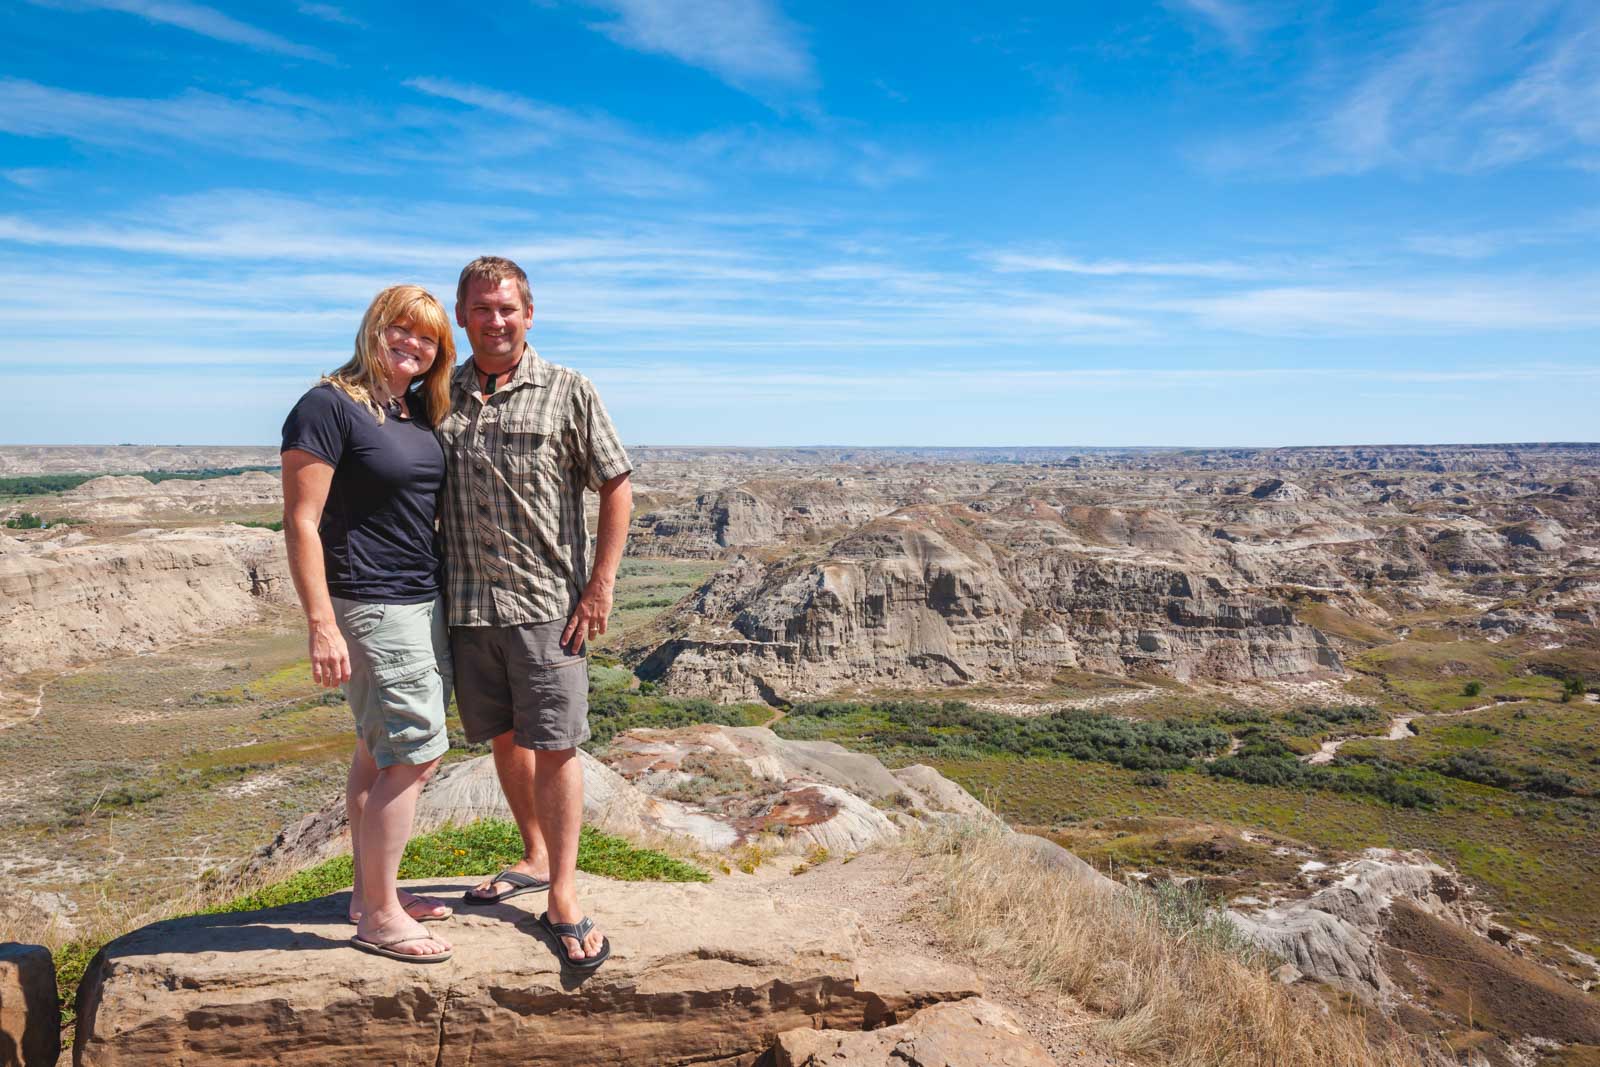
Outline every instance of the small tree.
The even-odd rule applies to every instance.
[[[1465,696],[1470,697],[1477,697],[1482,693],[1483,687],[1482,682],[1474,680],[1466,683],[1463,691]]]

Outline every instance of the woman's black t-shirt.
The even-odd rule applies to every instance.
[[[435,520],[446,468],[443,450],[433,432],[421,395],[415,391],[406,397],[412,419],[388,415],[380,426],[372,412],[333,385],[322,383],[305,393],[283,424],[281,450],[302,450],[325,460],[335,468],[319,528],[330,595],[363,602],[416,603],[431,600],[441,592],[441,560]]]

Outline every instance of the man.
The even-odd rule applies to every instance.
[[[489,903],[548,888],[547,910],[540,920],[555,939],[567,967],[593,971],[610,953],[610,945],[578,906],[575,874],[583,801],[583,778],[577,747],[589,738],[585,642],[605,632],[631,510],[630,463],[595,389],[580,373],[544,361],[524,339],[534,310],[525,272],[507,258],[481,257],[466,266],[458,282],[456,316],[473,349],[452,378],[450,413],[438,423],[449,466],[441,523],[446,547],[447,596],[459,711],[469,742],[490,741],[499,780],[524,841],[523,859],[464,895],[464,903]],[[600,495],[598,535],[591,565],[583,499],[585,489]]]

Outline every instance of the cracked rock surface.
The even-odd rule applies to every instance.
[[[544,902],[540,894],[466,912],[436,928],[455,944],[455,958],[438,965],[405,965],[350,948],[345,894],[264,911],[187,918],[154,924],[111,942],[83,982],[75,1063],[84,1067],[117,1067],[163,1063],[316,1065],[625,1064],[675,1065],[746,1061],[770,1047],[778,1034],[796,1028],[857,1029],[905,1017],[926,1005],[980,993],[975,974],[932,960],[871,958],[854,911],[822,912],[783,901],[757,885],[626,883],[580,875],[580,897],[613,944],[613,957],[595,974],[583,979],[563,975],[548,940],[533,922]],[[410,882],[419,892],[458,893],[477,879]]]

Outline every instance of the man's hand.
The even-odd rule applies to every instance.
[[[309,646],[313,678],[316,684],[325,688],[336,688],[349,680],[351,675],[350,662],[346,641],[336,625],[331,623],[311,624]]]
[[[580,653],[587,639],[606,633],[608,617],[613,603],[613,587],[611,582],[599,580],[597,576],[588,583],[562,635],[561,645],[574,655]]]

